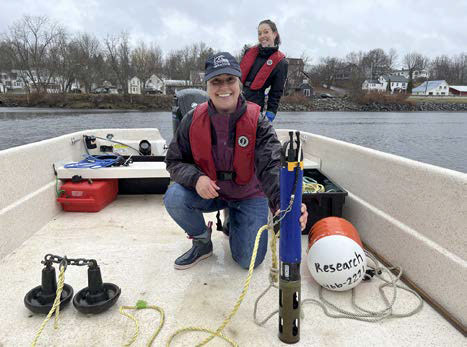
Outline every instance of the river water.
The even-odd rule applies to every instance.
[[[303,113],[293,112],[280,112],[274,123],[275,128],[290,128],[322,135],[442,167],[467,173],[467,113],[418,112],[404,113],[348,112],[307,112]],[[81,130],[97,128],[140,128],[155,127],[159,129],[163,137],[169,142],[172,137],[172,116],[170,112],[125,112],[102,110],[78,110],[17,108],[0,108],[0,150],[33,142]]]

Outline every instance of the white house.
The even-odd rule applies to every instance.
[[[86,90],[85,86],[81,86],[81,84],[79,80],[76,79],[71,82],[69,90],[73,92],[86,92]]]
[[[0,75],[0,82],[3,86],[3,92],[5,93],[8,91],[15,93],[19,92],[24,91],[25,85],[24,81],[21,77],[20,72],[19,70],[13,70],[10,72],[1,72]]]
[[[414,70],[413,75],[413,79],[424,78],[429,78],[429,74],[427,70],[423,69],[421,70]]]
[[[141,81],[138,77],[134,76],[128,82],[128,93],[131,94],[141,94],[142,90],[142,85]]]
[[[26,93],[28,89],[33,92],[36,91],[34,85],[41,81],[41,85],[40,86],[41,90],[45,89],[49,93],[58,93],[62,90],[62,86],[60,82],[64,79],[60,77],[52,77],[41,75],[40,76],[36,70],[31,70],[29,74],[26,70],[23,70],[14,69],[9,72],[4,72],[0,73],[0,83],[2,83],[4,87],[5,92],[18,93]]]
[[[390,81],[390,90],[392,93],[397,92],[404,92],[407,90],[408,84],[408,80],[407,78],[403,76],[391,75],[383,75],[379,77],[378,81],[384,86],[384,90],[388,90],[388,84]]]
[[[365,80],[362,84],[362,90],[366,90],[369,92],[383,92],[386,90],[384,86],[380,81],[376,80]]]
[[[437,80],[433,81],[426,81],[419,86],[413,89],[412,91],[412,95],[448,95],[449,93],[449,86],[445,80]]]
[[[301,90],[303,96],[308,97],[312,96],[314,93],[313,88],[309,83],[307,79],[304,79],[302,83],[299,87],[299,90]]]
[[[388,91],[388,83],[390,83],[390,90],[392,93],[397,92],[405,92],[407,88],[408,84],[408,79],[402,76],[392,75],[382,75],[376,80],[365,80],[362,85],[362,90],[366,90],[370,92],[384,92]]]
[[[413,79],[424,78],[428,78],[429,76],[429,74],[427,70],[425,69],[421,69],[423,70],[414,70],[412,75]],[[400,70],[394,70],[392,73],[392,75],[402,76],[408,79],[409,77],[409,70],[407,69],[402,69]]]
[[[158,77],[154,74],[143,84],[137,76],[132,77],[128,82],[128,94],[155,94],[162,93],[164,88],[164,81]]]
[[[164,88],[164,84],[163,80],[154,74],[146,81],[144,92],[147,93],[162,93]]]

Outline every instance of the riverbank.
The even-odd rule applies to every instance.
[[[404,97],[380,96],[365,95],[360,97],[308,98],[298,97],[283,97],[278,111],[289,112],[302,112],[325,111],[354,112],[408,112],[425,111],[458,112],[467,111],[467,103],[436,102],[426,101],[416,101],[410,100]]]
[[[56,108],[83,109],[108,109],[152,111],[170,111],[173,103],[173,96],[161,95],[150,96],[136,95],[95,94],[26,94],[22,95],[4,94],[0,94],[0,106],[7,107],[33,107]]]
[[[278,112],[305,112],[328,111],[351,112],[403,112],[426,111],[458,112],[467,111],[467,103],[457,103],[437,101],[433,102],[429,101],[413,100],[398,96],[379,96],[366,95],[354,98],[348,97],[321,98],[317,97],[309,98],[293,96],[282,97]],[[163,95],[146,96],[140,95],[79,94],[30,94],[24,95],[0,94],[0,106],[7,107],[34,107],[80,109],[103,109],[153,111],[171,111],[173,103],[173,96]]]

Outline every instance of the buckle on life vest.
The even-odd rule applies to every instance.
[[[235,177],[235,172],[225,171],[217,171],[217,179],[220,181],[233,181]]]
[[[244,86],[246,87],[250,87],[250,86],[252,83],[252,81],[245,81]]]

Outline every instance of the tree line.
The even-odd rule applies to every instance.
[[[171,51],[164,57],[161,49],[156,43],[148,44],[140,41],[134,48],[130,44],[130,36],[125,31],[117,35],[108,35],[101,41],[91,34],[87,33],[70,34],[64,27],[45,16],[25,16],[11,25],[7,32],[0,34],[0,71],[21,70],[24,83],[28,79],[36,91],[46,91],[48,85],[53,81],[60,83],[62,91],[69,91],[73,81],[78,80],[83,87],[89,92],[93,83],[100,85],[106,80],[121,86],[124,93],[128,93],[128,80],[135,75],[142,81],[147,81],[152,74],[173,79],[190,80],[190,71],[197,70],[204,70],[204,63],[208,56],[213,54],[214,50],[202,42],[176,50]]]
[[[399,59],[397,52],[393,49],[386,51],[378,47],[367,52],[352,52],[346,55],[343,59],[335,57],[327,57],[321,58],[318,64],[312,66],[308,69],[307,74],[314,83],[322,83],[328,86],[336,85],[336,82],[344,80],[349,81],[347,87],[355,91],[360,90],[364,80],[371,79],[375,80],[382,75],[388,75],[398,67],[408,70],[408,92],[410,93],[414,83],[417,78],[414,72],[424,70],[428,72],[430,80],[446,80],[448,84],[457,85],[467,85],[467,53],[462,53],[453,56],[441,55],[432,59],[418,52],[411,52],[404,55]],[[423,81],[423,79],[419,79],[417,82]]]
[[[128,80],[135,75],[142,81],[146,81],[153,74],[170,79],[190,80],[190,71],[204,71],[204,61],[214,53],[214,49],[201,42],[177,50],[173,50],[164,55],[160,47],[155,43],[138,42],[133,48],[130,44],[130,36],[126,31],[116,35],[107,35],[102,41],[88,33],[71,34],[64,27],[45,16],[24,16],[12,24],[5,33],[0,33],[0,71],[19,70],[23,72],[20,77],[31,82],[35,90],[46,91],[48,85],[53,81],[60,83],[62,91],[69,91],[73,82],[77,79],[88,92],[94,83],[100,86],[106,80],[121,86],[124,93],[128,93]],[[307,64],[306,75],[313,84],[332,86],[339,80],[348,80],[346,87],[352,90],[361,90],[362,82],[366,79],[376,79],[381,75],[391,73],[398,65],[409,71],[409,93],[414,82],[414,71],[427,70],[431,79],[444,79],[450,84],[467,85],[467,53],[452,56],[442,55],[431,59],[421,53],[413,52],[406,54],[399,59],[397,52],[393,48],[388,51],[378,48],[365,52],[350,52],[345,58],[323,57],[314,65]],[[312,59],[302,54],[302,59],[306,63]]]

